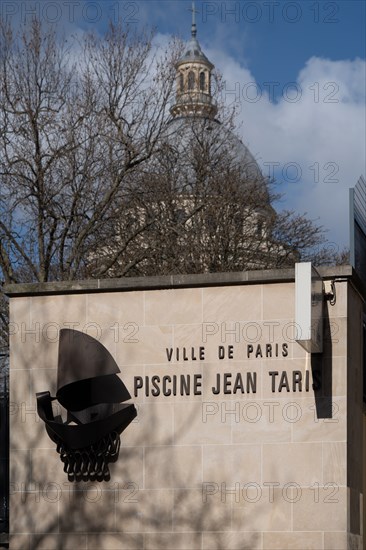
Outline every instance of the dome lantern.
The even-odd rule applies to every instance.
[[[210,62],[202,51],[201,47],[197,39],[197,29],[195,16],[196,12],[194,2],[192,2],[192,18],[191,39],[187,44],[183,55],[178,61],[176,65],[176,102],[171,109],[172,117],[197,115],[209,118],[214,118],[217,112],[217,107],[214,102],[211,93],[211,75],[214,65]]]

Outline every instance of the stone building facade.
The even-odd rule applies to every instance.
[[[324,299],[323,320],[324,348],[321,354],[309,354],[296,342],[294,269],[176,277],[85,281],[8,286],[6,290],[10,300],[10,529],[12,550],[181,549],[229,550],[258,549],[361,549],[363,545],[364,444],[366,433],[363,409],[363,369],[362,318],[366,291],[350,266],[319,270],[324,282],[334,282],[335,304]],[[111,481],[69,482],[55,447],[36,411],[36,393],[47,390],[56,395],[59,330],[68,327],[88,334],[102,343],[115,359],[139,414],[122,434],[119,458],[111,467]]]

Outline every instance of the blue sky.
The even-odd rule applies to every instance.
[[[366,132],[365,127],[365,2],[361,0],[299,0],[295,1],[279,0],[205,1],[196,1],[198,37],[204,51],[222,75],[226,84],[225,102],[237,106],[238,133],[267,175],[274,175],[284,196],[278,207],[294,209],[300,213],[307,212],[308,216],[329,229],[328,237],[335,247],[348,246],[348,190],[365,171]],[[16,21],[29,19],[33,11],[47,22],[54,22],[67,32],[92,28],[103,34],[110,17],[140,27],[147,25],[156,28],[158,42],[166,44],[170,35],[177,35],[184,39],[189,39],[191,15],[189,11],[192,2],[186,0],[110,1],[61,0],[57,1],[1,0],[0,13]]]
[[[276,81],[284,83],[296,80],[297,74],[311,56],[325,57],[334,60],[365,57],[365,3],[361,0],[343,0],[337,2],[304,0],[294,2],[283,0],[267,0],[243,1],[196,1],[198,32],[203,45],[222,49],[250,69],[257,82]],[[152,0],[145,2],[138,2],[140,12],[135,16],[142,22],[149,22],[156,26],[161,33],[179,34],[184,38],[188,37],[191,14],[188,10],[191,2],[184,0]]]

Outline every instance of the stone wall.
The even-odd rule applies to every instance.
[[[361,299],[348,280],[336,282],[337,305],[326,305],[324,354],[311,357],[294,341],[294,281],[272,282],[268,276],[251,284],[230,284],[223,279],[223,285],[149,290],[119,290],[114,286],[113,291],[26,295],[11,298],[11,409],[11,548],[24,550],[161,549],[167,548],[186,549],[331,549],[362,548],[362,440]],[[111,482],[68,482],[55,447],[36,413],[35,392],[49,390],[55,395],[59,328],[79,329],[100,340],[115,358],[138,411],[137,419],[123,433],[119,460],[111,466]]]

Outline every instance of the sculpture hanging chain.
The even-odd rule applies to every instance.
[[[111,432],[96,443],[82,449],[70,449],[60,440],[57,446],[57,451],[60,455],[61,460],[64,464],[64,472],[67,473],[69,481],[110,481],[109,463],[117,461],[119,455],[120,445],[120,435],[116,432]]]

